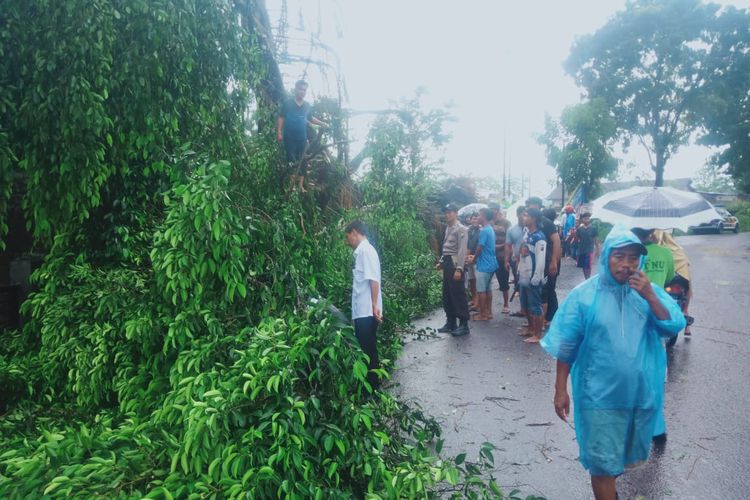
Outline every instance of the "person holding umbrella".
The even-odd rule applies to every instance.
[[[654,229],[636,227],[631,229],[634,234],[639,238],[646,248],[648,253],[644,265],[644,272],[651,282],[656,284],[663,288],[675,277],[674,264],[674,258],[671,251],[667,248],[656,244],[654,240]]]
[[[692,300],[693,292],[690,276],[691,276],[689,260],[684,250],[675,240],[670,232],[658,229],[653,230],[653,239],[656,244],[668,248],[672,253],[674,260],[674,271],[675,277],[673,282],[678,284],[686,290],[687,296],[686,300],[682,307],[683,313],[689,320],[684,332],[684,336],[691,336],[690,326],[693,320],[688,311],[690,301]]]

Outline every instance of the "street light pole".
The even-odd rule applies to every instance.
[[[562,193],[561,202],[561,206],[564,207],[565,205],[565,185],[564,181],[561,176],[561,185]]]

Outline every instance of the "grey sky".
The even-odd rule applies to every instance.
[[[534,136],[542,131],[545,111],[556,118],[564,107],[578,102],[580,91],[563,71],[562,65],[576,37],[596,30],[625,5],[625,0],[514,1],[374,0],[288,0],[289,34],[294,37],[305,36],[297,30],[301,11],[307,32],[316,31],[320,20],[322,40],[336,49],[348,90],[349,106],[354,109],[382,109],[398,98],[412,96],[417,87],[422,86],[429,91],[423,102],[429,108],[453,103],[452,112],[459,121],[452,126],[453,139],[446,149],[446,173],[500,178],[503,164],[503,134],[506,136],[513,174],[531,176],[533,194],[547,195],[554,174]],[[692,176],[702,165],[710,151],[693,145],[684,148],[666,165],[665,178]],[[640,174],[652,177],[645,152],[634,146],[627,156],[618,151],[618,157],[638,165],[630,174],[623,171],[623,179]],[[327,87],[320,75],[310,72],[311,95],[330,92],[330,78]],[[370,117],[361,117],[351,121],[355,139],[363,140]],[[272,24],[276,24],[282,0],[267,0]],[[718,3],[750,8],[750,0],[736,0]],[[300,75],[286,75],[289,82]]]

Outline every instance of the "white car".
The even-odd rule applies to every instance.
[[[715,219],[710,222],[704,223],[697,226],[691,226],[688,231],[692,233],[705,232],[713,232],[718,234],[722,231],[732,231],[735,233],[739,233],[740,227],[738,219],[734,216],[723,206],[719,205],[715,205],[714,207],[721,216],[721,219]]]

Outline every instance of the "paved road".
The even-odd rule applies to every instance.
[[[689,236],[678,239],[691,259],[695,292],[691,312],[696,318],[691,341],[681,338],[668,356],[669,370],[666,388],[666,414],[669,436],[666,446],[660,453],[653,452],[648,464],[617,479],[621,499],[750,499],[750,328],[746,319],[750,314],[750,233],[738,234]],[[472,334],[461,339],[443,335],[407,342],[394,377],[398,392],[425,408],[443,424],[447,453],[467,452],[475,457],[482,442],[489,441],[499,447],[494,475],[506,490],[518,487],[525,493],[535,493],[553,499],[592,499],[588,476],[577,460],[578,452],[573,429],[557,418],[552,407],[554,363],[539,347],[523,343],[515,333],[522,320],[500,314],[496,301],[494,321],[472,325]],[[561,298],[583,278],[570,259],[564,263],[558,285]],[[445,319],[440,311],[416,323],[418,327],[439,327]]]

